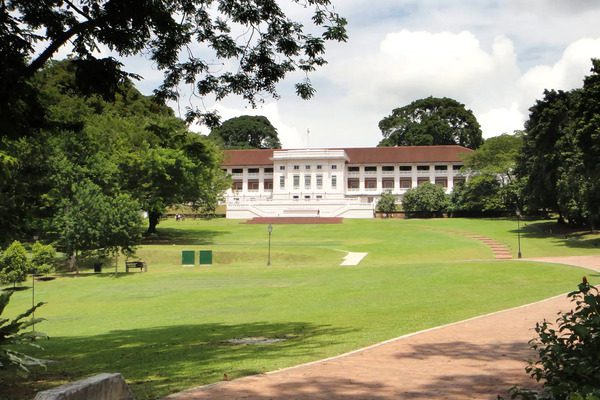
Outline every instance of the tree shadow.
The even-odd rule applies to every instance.
[[[196,229],[172,228],[161,228],[157,234],[144,237],[141,244],[144,245],[162,245],[170,244],[185,245],[210,245],[215,243],[215,239],[216,237],[231,233],[230,231],[221,231],[205,229],[200,230]]]
[[[543,222],[526,223],[521,228],[521,237],[527,239],[554,239],[558,245],[575,248],[600,248],[600,237],[587,237],[593,234],[588,230],[581,229],[559,224],[553,221],[547,221]],[[509,231],[516,235],[518,232],[517,228]]]
[[[0,393],[0,398],[7,399],[31,398],[35,392],[101,372],[121,372],[139,400],[154,398],[195,386],[223,380],[224,374],[231,379],[247,375],[266,372],[262,365],[269,360],[281,360],[283,365],[286,358],[296,359],[319,358],[322,341],[326,340],[328,345],[336,344],[335,337],[348,333],[351,329],[299,322],[281,323],[258,322],[228,325],[216,323],[192,325],[181,325],[141,329],[117,330],[94,336],[54,337],[39,343],[45,350],[34,355],[55,361],[49,365],[46,371],[36,371],[31,382],[27,382],[19,379],[8,382],[6,386],[8,393]],[[230,344],[228,340],[248,337],[280,338],[285,340],[270,344]]]

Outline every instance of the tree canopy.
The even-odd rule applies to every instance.
[[[402,199],[402,204],[404,211],[418,215],[428,217],[441,214],[448,209],[448,198],[442,186],[427,182],[414,188],[407,190]]]
[[[68,51],[75,67],[77,84],[84,92],[97,93],[110,100],[125,81],[137,76],[125,71],[118,57],[146,55],[157,69],[164,73],[164,81],[155,93],[162,99],[178,99],[178,84],[191,85],[198,96],[214,95],[217,100],[231,94],[239,95],[253,104],[265,94],[277,96],[275,85],[289,73],[298,70],[306,74],[324,64],[325,41],[346,41],[346,20],[333,11],[329,0],[289,0],[290,5],[312,9],[312,27],[307,27],[285,15],[280,1],[274,0],[57,0],[6,0],[0,8],[0,134],[18,135],[30,131],[43,123],[44,113],[36,92],[28,82],[61,49]],[[296,84],[296,93],[303,98],[312,97],[314,90],[309,79],[305,78]],[[190,108],[186,115],[191,119],[198,117],[206,123],[216,122],[213,114]],[[108,48],[114,56],[99,58],[99,49]]]
[[[276,129],[266,117],[262,116],[250,116],[246,115],[229,119],[225,121],[219,126],[212,130],[209,136],[215,140],[226,149],[241,149],[246,148],[269,149],[278,149],[282,147],[278,137]]]
[[[599,138],[600,124],[600,60],[593,59],[592,74],[584,78],[583,88],[566,91],[545,90],[543,98],[530,108],[530,115],[525,127],[523,151],[519,160],[517,171],[524,181],[524,195],[530,209],[554,211],[559,212],[559,220],[564,220],[577,225],[587,225],[594,229],[600,221],[600,142]]]
[[[379,126],[384,138],[380,141],[379,146],[409,146],[432,145],[459,145],[474,149],[478,148],[483,142],[480,126],[472,112],[466,109],[464,105],[450,98],[440,98],[430,97],[423,99],[417,100],[403,107],[394,109],[390,115],[379,121]]]

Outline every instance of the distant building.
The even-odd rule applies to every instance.
[[[460,170],[462,165],[461,155],[473,151],[462,146],[448,145],[444,146],[415,146],[397,147],[275,150],[271,149],[249,150],[226,150],[222,167],[232,177],[233,185],[226,193],[227,218],[247,219],[252,217],[305,216],[360,218],[371,218],[378,198],[383,192],[389,191],[400,199],[407,190],[428,181],[444,187],[449,194],[457,183],[466,181]]]

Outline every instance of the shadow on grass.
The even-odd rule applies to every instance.
[[[8,392],[0,395],[2,399],[33,398],[34,392],[102,372],[121,372],[128,382],[138,399],[152,399],[191,387],[222,380],[225,374],[231,379],[246,375],[265,372],[273,360],[295,359],[317,357],[323,344],[336,344],[335,336],[348,333],[351,329],[297,322],[284,323],[251,323],[230,325],[214,324],[182,325],[142,329],[116,330],[101,335],[74,337],[54,337],[39,343],[46,350],[35,355],[56,361],[50,365],[46,371],[36,371],[31,382],[20,380],[9,380],[7,385],[3,384]],[[286,340],[270,344],[229,344],[227,340],[249,337],[277,338]]]
[[[157,234],[148,236],[145,237],[142,242],[143,245],[160,244],[194,245],[210,245],[215,243],[215,238],[222,235],[231,233],[228,231],[205,230],[177,228],[160,228]]]
[[[596,234],[591,233],[589,230],[581,229],[559,224],[553,221],[544,221],[546,222],[524,223],[521,229],[521,237],[527,239],[554,239],[558,245],[575,248],[600,248],[600,237]],[[509,232],[517,236],[517,228]]]

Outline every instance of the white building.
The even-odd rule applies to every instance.
[[[232,177],[233,185],[226,193],[227,218],[249,219],[254,217],[309,216],[358,218],[372,218],[375,204],[380,194],[389,191],[400,199],[407,190],[425,182],[442,185],[449,193],[457,182],[464,182],[465,178],[460,172],[462,165],[461,155],[473,151],[461,146],[422,146],[359,148],[277,150],[270,149],[250,150],[226,150],[223,168]]]

